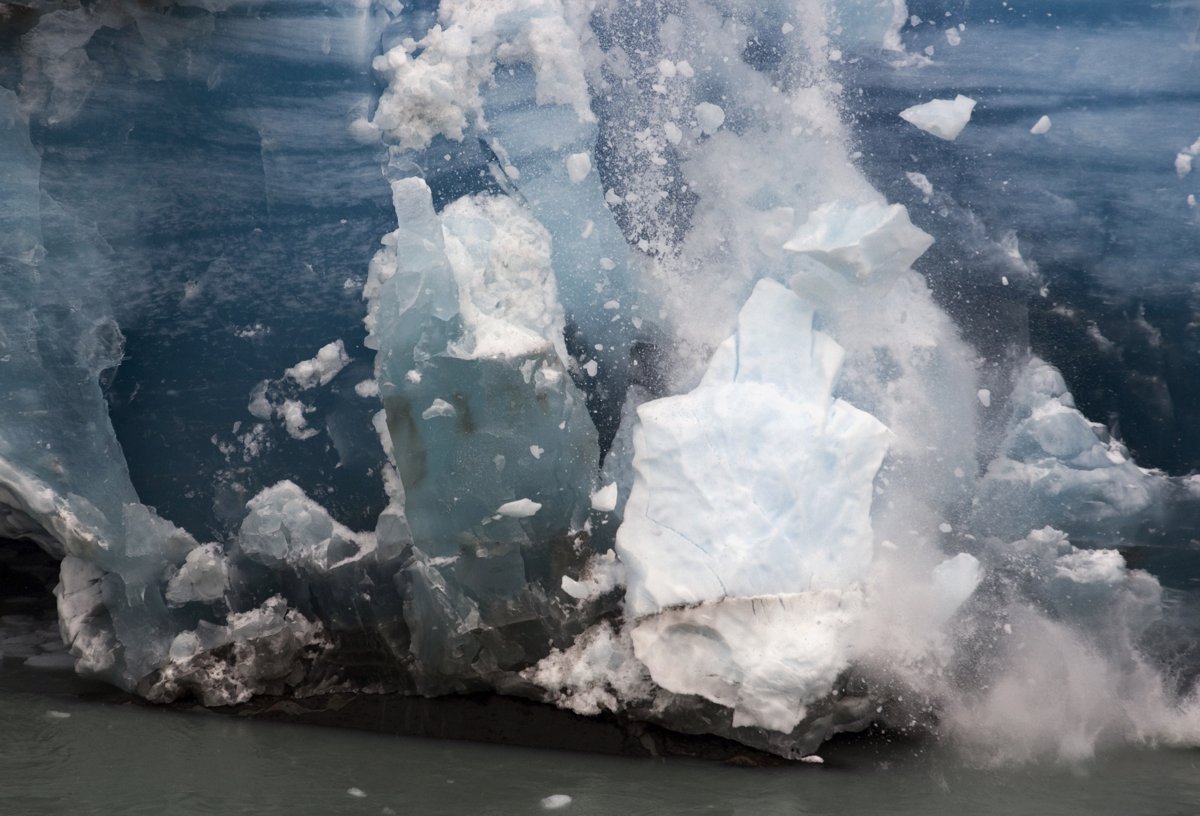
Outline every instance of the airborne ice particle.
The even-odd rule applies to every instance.
[[[1030,133],[1037,135],[1042,135],[1049,131],[1051,127],[1051,119],[1046,115],[1042,115],[1031,128]]]
[[[505,503],[496,509],[496,513],[501,516],[512,518],[525,518],[532,517],[541,509],[542,505],[527,498],[523,498]]]
[[[949,141],[955,140],[969,122],[973,109],[976,104],[975,100],[960,94],[952,100],[944,99],[934,99],[929,102],[910,107],[900,112],[899,116],[914,126],[939,138]]]

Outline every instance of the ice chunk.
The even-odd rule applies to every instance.
[[[602,512],[612,512],[616,508],[618,496],[618,484],[614,481],[593,493],[591,497],[591,505],[593,509]]]
[[[658,685],[676,693],[697,695],[733,710],[733,727],[752,726],[788,734],[807,714],[807,705],[828,693],[850,657],[849,633],[861,616],[863,599],[857,591],[828,590],[758,597],[733,597],[688,608],[667,610],[639,622],[631,633],[636,653]]]
[[[897,204],[890,205],[875,202],[858,206],[836,203],[825,205],[810,214],[807,220],[782,247],[786,250],[812,257],[834,270],[858,280],[878,276],[885,280],[892,278],[911,266],[933,243],[933,238],[912,224],[905,207]]]
[[[1182,178],[1190,174],[1193,168],[1193,155],[1186,152],[1181,152],[1176,155],[1174,165],[1177,176]]]
[[[1042,115],[1030,129],[1030,133],[1037,135],[1041,135],[1047,133],[1051,127],[1051,118],[1047,115]]]
[[[24,664],[32,668],[69,671],[75,668],[75,657],[63,652],[33,655],[25,659]]]
[[[496,513],[501,516],[512,518],[528,518],[533,516],[541,509],[542,505],[528,499],[519,499],[504,504],[496,509]]]
[[[378,349],[376,374],[398,472],[404,487],[406,517],[418,545],[432,557],[457,554],[460,536],[490,541],[548,539],[582,525],[596,468],[597,442],[584,402],[568,373],[564,336],[565,317],[558,298],[548,233],[512,198],[482,195],[459,199],[435,215],[429,187],[419,178],[394,182],[399,229],[388,236],[372,264],[365,293],[370,300],[368,344]],[[479,523],[511,503],[513,513],[481,530]],[[543,451],[539,458],[529,455],[535,445]],[[505,463],[498,479],[496,462]]]
[[[166,599],[171,606],[178,606],[190,602],[209,603],[221,599],[228,588],[229,578],[227,562],[217,544],[208,544],[191,551],[179,571],[169,579],[165,594]]]
[[[584,180],[592,170],[591,159],[588,153],[584,152],[569,154],[565,161],[570,180],[574,183],[578,183]]]
[[[912,185],[922,192],[926,197],[931,196],[934,190],[933,186],[927,176],[919,172],[906,172],[906,177]]]
[[[935,99],[929,102],[910,107],[900,112],[900,117],[916,127],[944,140],[951,141],[955,140],[969,122],[973,110],[976,104],[975,100],[960,94],[953,99]]]
[[[540,802],[542,808],[546,810],[557,810],[565,807],[573,801],[571,796],[564,794],[553,794],[543,798]]]
[[[1011,415],[999,454],[989,465],[980,488],[979,520],[1002,535],[1020,535],[1013,525],[1029,520],[1069,530],[1089,530],[1133,522],[1141,512],[1152,506],[1165,487],[1162,475],[1137,467],[1122,442],[1110,436],[1105,427],[1089,421],[1077,408],[1059,371],[1035,356],[1024,366],[1009,398]]]
[[[638,408],[639,427],[635,432],[635,480],[617,538],[618,552],[630,571],[626,610],[635,617],[671,606],[735,596],[751,596],[844,586],[860,578],[871,558],[870,506],[873,480],[887,447],[887,430],[868,414],[830,396],[842,351],[830,338],[812,329],[812,314],[798,297],[777,283],[761,281],[740,313],[737,333],[718,349],[700,386],[689,394],[649,402]]]
[[[337,340],[322,347],[313,358],[299,363],[285,371],[285,376],[289,377],[305,390],[326,385],[351,361],[342,340]]]
[[[709,102],[702,102],[695,106],[694,111],[700,131],[706,135],[710,135],[716,132],[721,127],[725,120],[725,111],[719,106]]]

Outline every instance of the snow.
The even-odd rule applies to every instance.
[[[419,40],[407,38],[374,60],[373,67],[387,82],[371,125],[401,147],[412,149],[424,148],[439,134],[460,142],[473,120],[482,118],[483,101],[480,90],[501,66],[525,62],[533,67],[536,79],[536,97],[538,105],[570,105],[580,120],[593,120],[577,34],[570,26],[561,3],[530,0],[497,0],[483,4],[462,0],[446,0],[439,9],[440,24],[434,26]]]
[[[953,99],[935,99],[929,102],[910,107],[900,112],[899,117],[920,129],[944,140],[953,141],[957,138],[970,120],[972,112],[976,104],[975,100],[960,94]]]
[[[1049,116],[1043,114],[1030,129],[1030,133],[1036,135],[1041,135],[1047,133],[1051,127],[1051,120]]]

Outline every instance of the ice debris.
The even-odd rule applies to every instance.
[[[899,116],[914,126],[939,138],[949,141],[955,140],[969,122],[973,110],[976,104],[975,100],[960,94],[953,99],[935,99],[929,102],[910,107],[900,112]]]

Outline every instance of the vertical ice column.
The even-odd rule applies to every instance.
[[[13,93],[0,88],[0,172],[4,181],[0,204],[0,334],[0,465],[0,533],[31,536],[56,555],[114,541],[119,530],[122,504],[137,501],[112,430],[98,380],[100,372],[119,363],[123,338],[103,297],[106,266],[97,237],[69,218],[40,188],[40,162]]]
[[[595,431],[567,371],[561,321],[549,255],[549,236],[513,199],[480,195],[460,200],[436,216],[429,188],[418,178],[393,183],[401,228],[389,235],[371,267],[368,295],[371,299],[372,342],[379,350],[377,373],[395,458],[406,495],[406,509],[416,545],[431,555],[454,556],[464,546],[484,541],[544,542],[580,526],[597,465]]]
[[[554,236],[551,251],[571,352],[581,365],[574,373],[586,391],[593,416],[612,418],[600,428],[601,444],[608,445],[625,390],[634,319],[627,244],[609,209],[617,194],[605,194],[594,155],[598,131],[587,84],[581,38],[586,36],[586,15],[558,0],[496,0],[487,4],[446,0],[438,8],[437,23],[420,39],[406,38],[374,62],[388,83],[371,123],[398,151],[424,151],[437,136],[470,143],[456,152],[472,155],[478,149],[499,184]],[[453,158],[439,150],[437,158],[425,157],[424,163],[440,166]]]
[[[463,198],[435,215],[428,185],[412,177],[392,184],[400,228],[387,236],[371,267],[368,284],[370,343],[378,349],[376,374],[385,411],[388,437],[405,494],[405,511],[412,533],[412,558],[398,579],[404,595],[404,615],[412,634],[413,677],[422,693],[470,690],[497,668],[521,668],[543,657],[551,642],[564,634],[563,616],[571,613],[550,596],[568,562],[583,555],[573,547],[572,535],[582,527],[596,475],[598,452],[595,431],[581,395],[568,375],[562,316],[550,263],[549,234],[511,197],[482,195]]]
[[[871,507],[874,478],[887,450],[887,429],[872,416],[831,396],[843,351],[833,339],[812,328],[812,312],[794,293],[772,281],[760,281],[740,313],[737,332],[718,348],[699,387],[687,394],[649,402],[639,407],[634,439],[634,482],[616,548],[628,571],[626,613],[637,622],[632,633],[635,652],[659,685],[677,693],[696,694],[733,710],[733,723],[789,733],[804,718],[807,705],[826,694],[850,658],[848,630],[862,615],[862,589],[873,558]]]
[[[598,131],[594,120],[580,116],[572,105],[538,105],[537,100],[538,80],[528,65],[498,71],[494,83],[482,96],[487,129],[480,137],[497,153],[502,171],[510,174],[512,183],[539,222],[553,235],[551,254],[569,332],[577,332],[579,356],[586,389],[593,394],[593,408],[607,406],[606,413],[615,414],[624,398],[631,343],[636,333],[632,320],[638,316],[628,263],[629,247],[611,212],[593,155]]]

